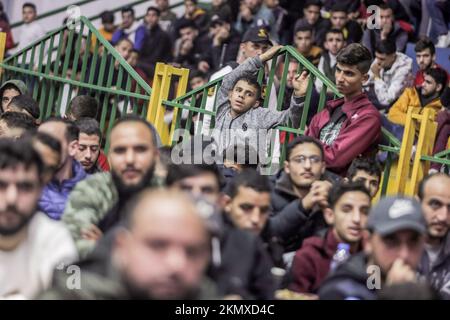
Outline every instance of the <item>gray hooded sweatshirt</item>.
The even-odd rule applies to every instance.
[[[229,98],[229,93],[233,88],[238,79],[244,76],[256,77],[258,70],[264,66],[259,57],[256,57],[248,59],[238,67],[224,77],[217,98],[217,108],[215,122],[215,128],[212,135],[223,151],[234,142],[238,144],[243,143],[247,140],[255,148],[256,144],[259,146],[267,144],[267,131],[281,125],[287,124],[289,118],[293,125],[298,126],[304,104],[304,98],[296,98],[292,97],[289,109],[282,111],[276,111],[271,108],[264,108],[262,107],[252,108],[236,117],[232,119],[231,110],[231,106]]]

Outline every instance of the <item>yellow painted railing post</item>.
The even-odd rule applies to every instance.
[[[416,151],[414,159],[410,183],[406,194],[412,196],[416,194],[418,188],[418,184],[427,173],[429,169],[430,165],[429,161],[422,161],[421,157],[425,155],[430,157],[432,154],[437,128],[437,124],[434,120],[436,114],[430,109],[425,109],[422,115],[415,115],[412,117],[420,121],[420,128]]]
[[[0,63],[2,63],[4,59],[6,43],[6,33],[2,32],[0,32]],[[2,74],[2,68],[0,68],[0,77]]]
[[[186,91],[188,82],[189,70],[182,68],[176,68],[172,66],[161,63],[157,63],[154,76],[152,93],[148,107],[147,117],[147,121],[153,124],[160,135],[163,144],[168,145],[170,144],[174,129],[178,110],[176,107],[174,110],[172,123],[172,127],[170,133],[167,125],[164,121],[164,117],[166,110],[165,106],[163,105],[163,101],[168,99],[173,75],[179,77],[179,81],[177,90],[176,97],[183,95]]]
[[[396,181],[395,181],[393,193],[398,194],[404,194],[407,181],[409,176],[410,168],[410,164],[411,154],[413,146],[416,129],[416,122],[412,121],[413,109],[409,108],[407,115],[404,132],[402,140],[402,145],[400,151],[397,170],[396,173]]]

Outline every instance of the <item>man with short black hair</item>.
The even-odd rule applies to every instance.
[[[312,27],[306,25],[301,25],[295,29],[294,34],[294,39],[293,41],[298,52],[306,58],[313,64],[316,66],[319,64],[320,57],[322,53],[322,49],[320,47],[313,45],[313,39],[314,35]]]
[[[420,38],[416,43],[414,48],[416,55],[416,61],[419,68],[416,74],[414,84],[416,87],[420,87],[424,80],[424,72],[431,68],[439,68],[444,69],[440,65],[436,63],[436,50],[434,45],[431,39],[424,37],[426,38]]]
[[[70,101],[67,116],[68,120],[75,121],[82,118],[96,118],[98,114],[98,110],[99,106],[98,101],[94,98],[90,96],[86,95],[80,95],[75,97]]]
[[[73,263],[77,258],[76,250],[69,233],[63,225],[50,219],[42,213],[37,211],[37,203],[44,185],[42,178],[44,171],[44,165],[39,155],[28,140],[15,140],[1,138],[0,143],[0,284],[0,299],[32,299],[43,290],[47,289],[51,282],[54,269],[64,263]]]
[[[38,152],[42,159],[44,164],[44,169],[42,177],[43,185],[47,185],[54,177],[59,167],[62,155],[61,154],[61,143],[57,139],[50,135],[42,132],[37,132],[31,136],[31,141],[34,149]]]
[[[331,190],[328,197],[329,207],[324,210],[324,216],[329,227],[325,234],[319,236],[315,236],[305,239],[302,248],[296,252],[293,262],[292,269],[292,282],[289,286],[290,289],[301,293],[311,293],[316,294],[320,286],[330,270],[330,264],[338,248],[338,244],[343,243],[348,244],[350,248],[350,253],[354,254],[362,250],[362,239],[370,207],[371,198],[367,189],[361,183],[342,183],[334,186]]]
[[[308,26],[312,28],[314,36],[313,43],[317,45],[321,45],[321,41],[322,41],[324,37],[324,33],[326,30],[327,21],[321,17],[322,2],[319,0],[306,0],[303,9],[303,18],[299,18],[296,22],[294,26],[293,30],[297,30],[300,26]]]
[[[134,47],[139,53],[139,57],[137,66],[143,70],[149,79],[153,79],[155,68],[157,62],[169,62],[172,58],[172,42],[168,33],[161,28],[159,24],[160,12],[158,8],[152,6],[147,9],[147,12],[144,18],[145,24],[145,32],[142,40],[136,42]]]
[[[427,176],[421,181],[419,186],[418,197],[421,203],[424,216],[427,223],[427,234],[424,254],[423,254],[419,269],[419,273],[426,277],[429,282],[441,295],[446,300],[450,299],[450,293],[449,289],[450,281],[450,193],[450,175],[443,173],[439,173]]]
[[[392,105],[400,96],[405,89],[412,86],[413,81],[412,68],[412,59],[405,54],[396,51],[395,43],[391,40],[382,40],[375,45],[375,58],[371,66],[369,73],[369,80],[367,84],[369,92],[369,97],[374,105],[379,109],[389,109]]]
[[[45,30],[41,24],[36,20],[37,16],[37,11],[35,3],[25,2],[22,7],[22,16],[24,23],[21,27],[19,34],[16,50],[19,51],[30,45],[32,43],[41,38],[45,35]],[[29,64],[31,60],[31,52],[26,54],[26,63]],[[35,62],[37,59],[35,56]]]
[[[375,197],[378,191],[381,180],[382,171],[380,165],[375,158],[361,158],[363,157],[353,160],[347,172],[346,180],[350,182],[357,182],[361,183],[366,187],[370,194],[371,198]]]
[[[363,45],[370,50],[371,54],[375,54],[375,50],[376,44],[383,40],[389,40],[395,43],[397,53],[398,52],[405,52],[408,39],[408,34],[400,26],[395,20],[393,9],[386,3],[379,4],[380,14],[380,18],[381,28],[375,28],[371,29],[367,28],[364,32],[362,40]]]
[[[367,82],[372,57],[368,49],[358,43],[352,43],[341,50],[338,55],[335,75],[337,88],[344,97],[339,99],[328,101],[324,109],[313,117],[305,133],[321,141],[323,146],[327,168],[334,173],[344,175],[352,160],[359,155],[374,152],[381,136],[381,124],[380,113],[369,100],[363,90],[363,83]],[[309,76],[294,83],[297,92],[296,96],[305,98]]]
[[[129,39],[136,46],[136,39],[143,36],[141,34],[145,32],[145,28],[141,28],[141,27],[135,17],[135,13],[134,9],[130,6],[126,6],[121,9],[122,22],[119,27],[114,33],[112,37],[111,44],[116,45],[121,39],[125,38]],[[139,33],[137,32],[139,28]]]
[[[97,161],[100,154],[101,148],[102,136],[98,122],[94,119],[86,118],[82,118],[75,123],[79,129],[78,150],[75,156],[75,159],[80,162],[87,174],[92,174],[105,171],[99,167]]]
[[[331,29],[335,29],[340,30],[344,33],[344,38],[347,44],[355,43],[359,43],[363,35],[362,27],[356,22],[350,19],[349,18],[349,9],[345,3],[340,2],[336,2],[330,9],[330,16],[329,23],[323,28],[326,30]],[[323,37],[320,43],[323,43]]]

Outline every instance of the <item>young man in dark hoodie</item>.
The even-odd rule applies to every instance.
[[[335,186],[330,193],[328,202],[330,207],[324,210],[324,216],[327,222],[330,227],[323,236],[314,236],[305,240],[301,249],[296,252],[292,267],[292,282],[289,287],[291,290],[303,293],[316,293],[322,282],[330,271],[330,264],[337,249],[339,243],[346,243],[350,245],[350,252],[353,253],[359,252],[362,248],[362,233],[366,223],[370,206],[371,198],[367,189],[361,183],[342,183]]]
[[[352,256],[346,261],[338,265],[334,272],[324,281],[319,290],[320,299],[370,300],[375,299],[379,290],[391,285],[418,281],[417,270],[424,249],[426,230],[426,224],[420,204],[412,198],[398,196],[383,198],[376,206],[371,209],[367,223],[368,235],[364,242],[364,252]]]
[[[321,141],[323,145],[327,169],[335,173],[344,175],[352,160],[359,155],[373,151],[378,143],[381,133],[381,121],[379,112],[373,105],[363,91],[363,85],[368,79],[368,73],[372,59],[370,52],[362,44],[353,43],[342,49],[338,55],[335,75],[337,88],[344,97],[327,103],[324,109],[313,117],[305,133]],[[306,85],[309,77],[304,78],[294,82],[295,96],[305,97],[306,93]]]

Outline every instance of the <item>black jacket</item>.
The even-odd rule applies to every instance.
[[[369,276],[366,271],[367,265],[367,258],[363,252],[350,257],[347,261],[337,267],[337,269],[328,276],[322,284],[319,290],[319,298],[322,300],[372,300],[376,299],[377,291],[376,289],[368,289],[367,282]]]
[[[248,232],[235,228],[224,212],[222,230],[220,238],[220,252],[221,262],[219,266],[212,266],[209,275],[216,282],[220,293],[226,295],[233,294],[237,294],[241,296],[245,299],[273,299],[276,286],[271,270],[273,266],[272,262],[260,238]]]
[[[217,47],[213,46],[212,39],[209,39],[209,47],[204,54],[203,59],[208,62],[213,72],[224,66],[228,63],[236,60],[240,45],[241,41],[241,38],[238,32],[233,28],[231,28],[230,35],[228,39],[224,41],[221,45]],[[223,59],[221,58],[223,54]]]
[[[172,60],[172,42],[168,33],[161,29],[162,28],[158,25],[151,29],[147,29],[145,37],[143,42],[143,46],[140,53],[139,60],[137,66],[143,70],[149,78],[149,79],[153,79],[153,77],[157,61],[158,62],[168,62]]]
[[[294,251],[299,249],[304,239],[315,235],[322,230],[327,228],[322,212],[318,207],[308,211],[304,209],[300,200],[293,190],[292,184],[287,174],[282,172],[280,177],[277,181],[272,196],[272,209],[273,215],[270,217],[263,233],[265,239],[276,237],[280,239],[286,251]]]

